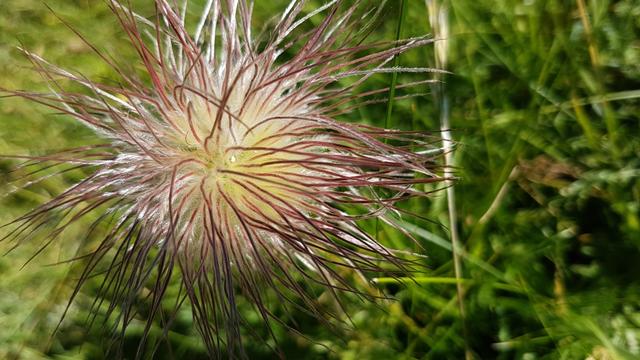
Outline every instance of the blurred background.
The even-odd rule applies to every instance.
[[[353,328],[338,333],[327,330],[321,322],[302,314],[292,314],[310,340],[290,331],[276,328],[277,346],[290,359],[461,359],[467,356],[478,359],[640,359],[640,3],[635,0],[457,0],[453,1],[389,0],[372,39],[392,40],[430,33],[443,41],[399,56],[395,61],[402,66],[445,66],[451,72],[442,78],[444,86],[398,89],[397,95],[416,95],[395,101],[387,118],[388,102],[362,107],[340,120],[397,128],[431,131],[440,137],[441,122],[448,119],[456,147],[452,161],[459,180],[455,183],[456,207],[448,206],[445,191],[403,205],[432,221],[406,220],[406,228],[419,240],[427,270],[410,283],[378,278],[377,287],[398,300],[373,305],[346,298]],[[89,312],[101,279],[92,279],[72,304],[57,332],[52,336],[67,305],[82,264],[62,263],[92,245],[84,235],[89,220],[73,227],[32,261],[26,262],[45,244],[42,240],[24,243],[0,258],[0,359],[103,359],[112,335],[99,319],[88,328]],[[18,49],[20,45],[63,67],[74,70],[95,81],[110,81],[116,74],[44,4],[102,50],[138,69],[136,56],[104,2],[87,0],[0,0],[0,88],[46,91],[46,85]],[[14,98],[0,98],[0,154],[38,154],[101,141],[86,128],[37,104]],[[15,192],[14,182],[20,174],[10,171],[18,163],[0,158],[0,223],[4,224],[55,195],[83,177],[81,173],[70,172]],[[206,359],[206,354],[192,323],[189,308],[184,306],[154,359]],[[254,5],[254,28],[260,28],[287,6],[287,0],[259,1]],[[139,301],[140,322],[134,322],[124,337],[126,358],[134,358],[149,304]],[[393,229],[381,228],[377,236],[394,247],[419,251],[417,246]],[[276,358],[267,344],[247,338],[245,342],[250,359]],[[393,75],[374,76],[361,91],[391,86]],[[451,242],[453,225],[458,231],[460,269],[456,276]],[[132,7],[145,16],[153,15],[152,0],[135,0]],[[247,304],[240,305],[250,325],[260,319]],[[425,75],[398,75],[398,84],[425,79]],[[189,16],[195,18],[203,0],[193,0]],[[159,322],[150,335],[160,340],[163,331]],[[312,0],[304,10],[311,11],[324,1]],[[16,244],[1,242],[0,251],[7,252]],[[363,227],[375,232],[375,223],[363,223]]]

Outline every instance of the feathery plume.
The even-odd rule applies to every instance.
[[[252,3],[245,0],[206,0],[194,32],[189,33],[185,26],[187,4],[181,8],[166,0],[155,0],[156,17],[144,18],[116,0],[107,1],[140,58],[144,74],[130,74],[92,45],[92,49],[120,75],[120,86],[100,83],[60,68],[25,49],[27,56],[50,85],[51,93],[11,92],[71,116],[92,129],[105,142],[43,156],[25,156],[20,168],[32,170],[27,187],[39,182],[37,169],[56,169],[54,176],[73,169],[85,169],[86,177],[52,199],[16,220],[12,231],[4,237],[18,242],[39,236],[53,242],[70,225],[91,214],[99,214],[87,232],[108,228],[93,251],[82,257],[84,269],[73,297],[90,277],[100,272],[104,279],[99,295],[110,299],[107,317],[115,317],[122,334],[135,316],[132,305],[146,288],[151,306],[147,334],[172,279],[182,279],[177,307],[188,300],[199,332],[210,354],[243,357],[240,329],[245,322],[237,308],[238,296],[247,299],[266,323],[285,324],[270,309],[263,290],[272,291],[279,300],[325,320],[328,314],[301,283],[320,284],[339,304],[341,291],[375,298],[358,287],[345,274],[359,273],[365,281],[375,274],[410,275],[415,265],[401,249],[390,249],[362,229],[361,222],[375,218],[403,232],[395,219],[407,213],[398,202],[425,194],[423,184],[443,181],[434,139],[424,133],[392,130],[336,121],[341,114],[377,101],[373,96],[388,93],[388,88],[357,93],[356,89],[374,74],[400,72],[429,73],[432,69],[388,66],[392,59],[400,53],[432,42],[425,37],[389,42],[365,42],[384,4],[333,0],[308,13],[303,12],[305,0],[291,0],[269,35],[254,39],[251,23]],[[84,93],[65,90],[63,79],[85,87]],[[308,20],[315,17],[322,20],[309,30]],[[430,79],[398,86],[416,86]]]

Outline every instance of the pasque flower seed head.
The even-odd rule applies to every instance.
[[[251,25],[252,3],[244,0],[207,0],[193,32],[186,31],[185,10],[166,0],[155,0],[156,17],[142,17],[116,0],[107,1],[139,57],[143,74],[128,73],[114,58],[91,48],[121,76],[119,86],[91,80],[55,66],[35,54],[25,50],[39,72],[49,81],[51,93],[13,92],[69,115],[94,130],[104,143],[37,157],[28,157],[22,168],[86,168],[86,177],[41,206],[19,218],[8,237],[17,239],[45,235],[53,241],[66,227],[89,214],[99,214],[90,229],[107,228],[100,241],[87,256],[78,287],[97,271],[105,274],[100,293],[111,301],[107,316],[118,307],[122,311],[116,322],[124,329],[136,315],[131,308],[144,289],[149,290],[152,320],[172,278],[182,279],[181,296],[190,302],[195,322],[212,356],[224,351],[233,356],[243,356],[240,330],[244,320],[236,308],[239,295],[248,300],[266,323],[281,321],[271,312],[263,290],[268,289],[283,303],[292,303],[321,318],[327,315],[301,282],[322,285],[332,297],[344,291],[365,295],[345,274],[409,273],[413,264],[398,250],[389,249],[360,227],[362,222],[370,218],[398,228],[396,218],[405,212],[397,203],[408,198],[424,195],[422,184],[442,181],[429,137],[419,132],[405,132],[337,121],[338,116],[388,93],[388,88],[357,93],[359,86],[376,73],[406,72],[427,73],[431,69],[388,66],[394,56],[431,42],[426,38],[373,43],[364,41],[373,28],[383,5],[377,2],[331,0],[310,12],[303,12],[307,1],[291,0],[270,33],[254,38]],[[62,79],[84,86],[85,93],[66,91]],[[314,27],[308,23],[311,18],[319,20]],[[405,86],[429,82],[425,79]]]

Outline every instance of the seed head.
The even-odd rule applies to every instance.
[[[366,43],[365,38],[375,25],[382,5],[368,6],[362,1],[333,0],[305,15],[303,0],[291,0],[270,33],[254,39],[251,26],[252,3],[244,0],[207,0],[193,34],[185,29],[185,13],[164,0],[155,0],[156,14],[150,21],[115,0],[107,1],[138,54],[144,72],[134,75],[92,46],[96,53],[121,76],[118,86],[93,81],[53,65],[26,50],[36,69],[49,81],[51,93],[12,92],[63,112],[92,128],[105,143],[27,159],[21,168],[56,167],[61,173],[71,168],[86,168],[86,177],[43,205],[16,220],[16,228],[7,237],[18,239],[38,236],[48,224],[54,228],[45,235],[52,241],[68,226],[89,214],[99,214],[88,234],[109,226],[96,247],[84,257],[85,266],[78,287],[97,271],[105,273],[100,295],[111,299],[108,316],[119,306],[121,313],[116,322],[124,330],[135,316],[132,305],[145,288],[150,292],[151,312],[146,334],[172,279],[182,280],[177,307],[186,299],[191,305],[195,322],[212,356],[224,351],[233,356],[243,356],[240,329],[244,321],[236,308],[239,295],[250,301],[266,323],[284,323],[271,311],[262,291],[271,290],[282,303],[302,308],[323,320],[329,315],[301,283],[320,284],[339,301],[341,291],[372,297],[352,283],[348,274],[357,273],[370,280],[372,274],[410,274],[413,264],[399,249],[389,249],[360,227],[371,218],[398,229],[397,217],[407,213],[397,202],[425,194],[422,184],[442,181],[428,134],[405,132],[341,122],[335,119],[354,108],[378,101],[370,98],[388,93],[388,88],[357,93],[359,86],[376,73],[404,72],[425,73],[433,70],[422,68],[395,68],[387,65],[399,53],[431,42],[424,37],[394,42]],[[61,78],[86,87],[86,93],[66,91]],[[314,28],[308,24],[309,18],[321,19]],[[405,86],[424,84],[428,79]]]

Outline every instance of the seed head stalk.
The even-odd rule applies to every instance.
[[[465,359],[471,360],[473,356],[467,342],[468,334],[464,301],[464,286],[461,280],[463,271],[460,255],[463,250],[460,240],[457,223],[457,210],[454,184],[452,180],[455,176],[453,169],[455,165],[454,152],[454,141],[451,133],[450,116],[450,105],[443,73],[437,77],[442,81],[436,85],[436,96],[439,101],[441,134],[445,164],[444,175],[447,179],[446,182],[447,205],[449,216],[449,229],[451,238],[454,273],[456,280],[456,287],[457,299],[463,330],[463,335],[465,339]],[[435,47],[435,58],[436,68],[446,70],[448,64],[449,30],[448,8],[444,1],[430,0],[425,0],[429,14],[429,20],[434,32],[436,40]]]

